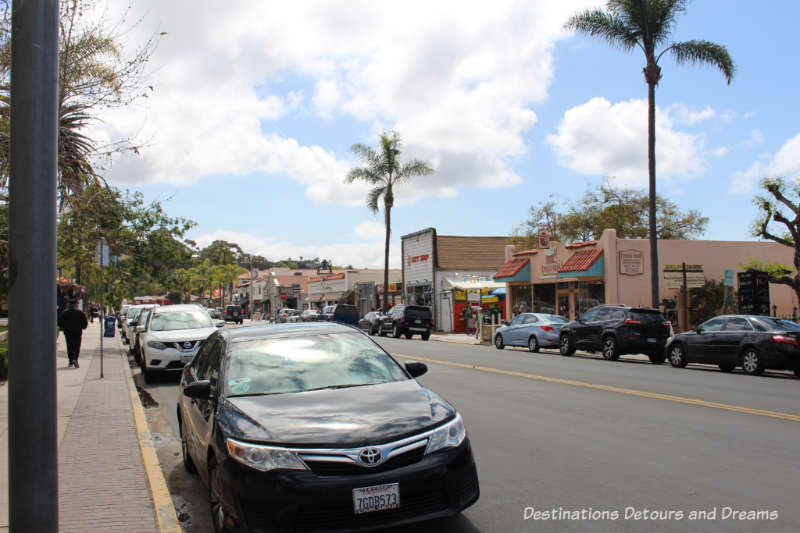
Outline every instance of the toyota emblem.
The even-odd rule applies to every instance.
[[[367,466],[374,466],[378,465],[381,461],[381,453],[380,448],[372,447],[362,449],[359,453],[359,458],[362,463]]]
[[[190,349],[192,346],[192,342],[188,341],[187,341],[183,343],[183,347],[186,349]]]

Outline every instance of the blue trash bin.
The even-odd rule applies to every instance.
[[[114,316],[106,316],[104,320],[104,337],[115,337],[115,330],[116,320]]]

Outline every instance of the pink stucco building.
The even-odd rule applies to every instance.
[[[649,239],[618,239],[614,229],[607,229],[599,240],[567,245],[552,241],[544,248],[515,252],[512,246],[507,247],[506,262],[494,275],[494,280],[506,283],[507,291],[506,305],[509,316],[515,312],[528,310],[555,313],[573,319],[588,308],[601,303],[619,303],[635,306],[651,306],[650,285],[650,270]],[[658,244],[660,268],[660,298],[665,299],[677,299],[678,289],[668,287],[663,272],[666,265],[679,265],[683,263],[701,266],[704,279],[722,281],[726,270],[734,271],[734,290],[738,289],[735,273],[742,271],[740,265],[754,259],[792,264],[793,250],[773,242],[739,241],[662,240]],[[775,305],[779,315],[791,315],[798,304],[796,295],[788,286],[769,284],[770,305]]]

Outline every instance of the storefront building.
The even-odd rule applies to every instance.
[[[315,277],[309,280],[307,301],[310,307],[321,310],[324,306],[339,303],[349,303],[355,305],[362,316],[379,306],[378,293],[382,288],[384,269],[348,270]],[[389,269],[390,291],[390,301],[392,297],[392,287],[396,293],[401,277],[401,271],[396,269]]]
[[[558,314],[572,320],[591,307],[605,303],[616,303],[634,306],[651,306],[649,239],[617,239],[615,230],[607,229],[599,240],[565,245],[551,240],[547,247],[517,252],[510,245],[506,250],[506,263],[493,275],[494,281],[506,283],[506,307],[510,316],[527,311]],[[660,240],[658,244],[659,260],[661,266],[659,292],[662,300],[676,300],[679,290],[675,282],[675,268],[685,263],[693,266],[698,272],[693,273],[696,279],[723,282],[726,271],[741,272],[741,265],[753,259],[792,264],[792,250],[776,243],[767,242],[677,240]],[[788,286],[770,284],[771,313],[789,317],[799,304],[794,293]]]
[[[491,277],[505,261],[505,249],[509,241],[509,237],[452,236],[438,235],[435,228],[427,228],[401,237],[402,269],[402,290],[406,304],[427,306],[432,308],[435,328],[440,331],[451,332],[465,332],[466,326],[462,313],[456,312],[456,307],[464,308],[467,292],[455,289],[456,284],[485,282],[492,283]]]

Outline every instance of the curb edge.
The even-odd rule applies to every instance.
[[[183,533],[168,488],[156,454],[152,437],[135,384],[129,364],[127,356],[121,352],[123,366],[128,386],[139,445],[153,501],[158,527],[160,533]]]

